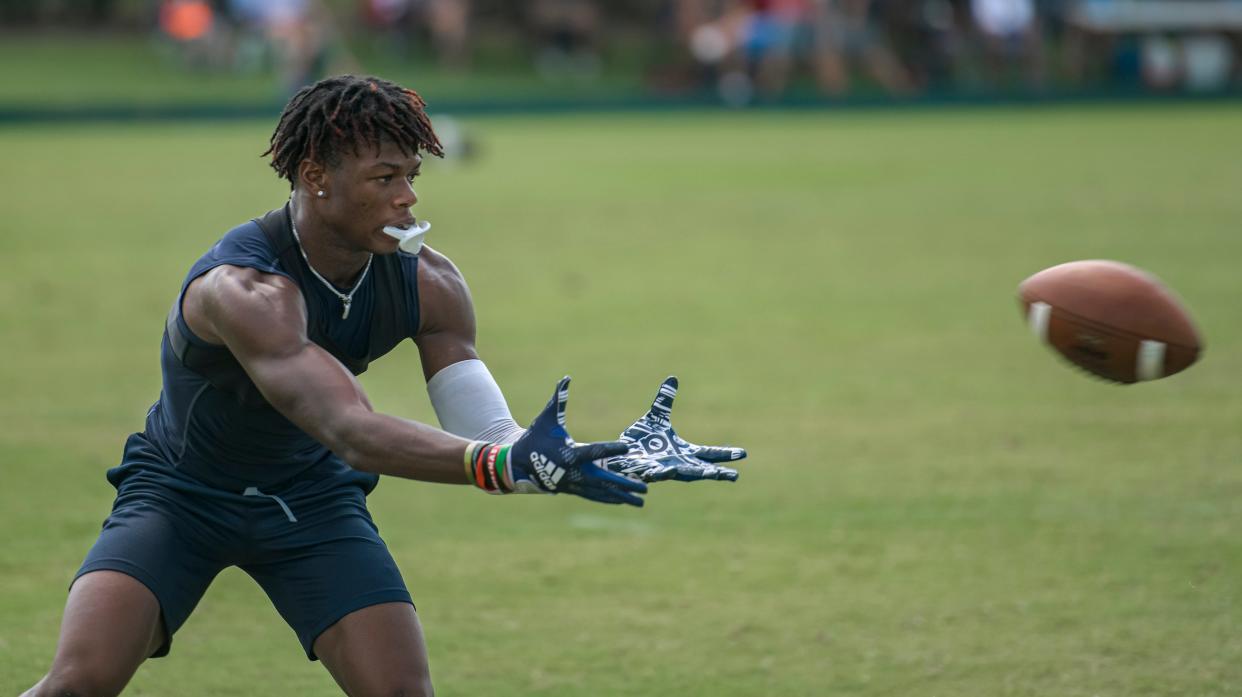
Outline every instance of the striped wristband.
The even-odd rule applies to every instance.
[[[482,441],[473,441],[469,443],[464,452],[464,467],[467,481],[474,484],[473,466],[474,456],[478,448],[487,444]]]
[[[477,487],[493,494],[509,493],[513,490],[510,477],[507,473],[509,445],[480,442],[473,442],[466,450],[465,463],[468,480]]]

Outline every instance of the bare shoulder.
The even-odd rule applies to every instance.
[[[188,325],[201,339],[214,343],[228,343],[229,336],[241,332],[247,334],[266,329],[268,333],[279,334],[283,330],[304,331],[305,318],[304,301],[296,284],[286,277],[276,274],[268,274],[253,268],[227,265],[221,265],[209,271],[193,281],[187,288],[182,304],[182,311]]]
[[[462,273],[448,257],[425,245],[419,255],[418,285],[420,312],[420,335],[445,329],[467,319],[473,326],[473,307],[469,289]]]
[[[417,334],[414,339],[419,348],[424,375],[428,380],[445,367],[459,361],[479,358],[475,348],[476,328],[472,298],[463,276],[456,266],[443,254],[424,246],[420,256],[418,279],[420,323]]]
[[[425,291],[434,294],[468,292],[464,277],[460,270],[447,256],[428,246],[424,245],[419,255],[419,263],[418,280],[420,295]]]

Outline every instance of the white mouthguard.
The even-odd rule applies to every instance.
[[[400,249],[408,253],[417,255],[422,247],[424,237],[431,227],[430,222],[423,220],[408,229],[392,226],[387,226],[382,229],[384,233],[398,240]]]

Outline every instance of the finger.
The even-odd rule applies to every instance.
[[[601,487],[597,489],[593,488],[589,490],[591,495],[587,497],[603,503],[631,505],[637,507],[643,507],[645,502],[644,499],[634,494],[609,487]]]
[[[630,450],[630,444],[624,441],[607,441],[580,445],[575,448],[571,464],[600,460],[609,457],[624,455]]]
[[[647,459],[640,459],[627,456],[609,458],[595,463],[608,471],[620,474],[630,479],[646,482],[661,481],[671,476],[672,468]]]
[[[588,463],[582,466],[582,474],[589,479],[604,485],[612,485],[624,490],[640,493],[647,493],[647,487],[644,482],[631,479],[623,475],[604,469],[592,464]],[[593,482],[590,486],[596,486]]]
[[[627,492],[620,491],[618,492],[614,492],[616,502],[619,503],[641,508],[645,505],[645,501],[643,498]]]
[[[665,424],[670,423],[672,406],[677,394],[679,383],[676,376],[669,376],[661,385],[646,417]]]
[[[614,487],[596,484],[578,486],[568,490],[566,492],[594,502],[609,504],[624,504],[643,507],[643,499],[633,494],[619,490]]]
[[[630,479],[646,482],[661,481],[672,476],[673,470],[671,466],[663,464],[652,459],[627,455],[628,456],[610,458],[596,463],[608,471],[620,474]]]
[[[649,419],[652,417],[645,415],[619,435],[619,439],[631,443],[636,443],[647,437],[654,435],[653,424]]]
[[[565,414],[566,410],[569,392],[570,376],[564,376],[557,385],[556,393],[553,398],[556,402],[556,417],[558,425],[564,427],[566,420]]]
[[[700,446],[691,454],[696,458],[708,462],[714,463],[735,461],[747,457],[746,449],[734,447],[720,447]]]
[[[675,478],[677,471],[675,467],[660,465],[656,465],[645,469],[638,473],[644,482],[651,483],[671,480]]]
[[[738,474],[736,470],[710,465],[697,466],[693,465],[685,465],[677,467],[673,477],[676,481],[689,482],[708,480],[731,481],[736,481]]]
[[[548,431],[559,425],[563,428],[565,421],[565,412],[568,396],[568,386],[571,379],[567,376],[560,380],[552,397],[532,424],[532,429],[540,431]]]

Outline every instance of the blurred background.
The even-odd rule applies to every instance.
[[[1236,92],[1241,81],[1242,3],[1237,0],[632,0],[167,0],[6,0],[0,7],[0,55],[7,67],[0,105],[13,118],[15,106],[69,105],[81,114],[105,105],[203,103],[220,114],[275,106],[299,86],[331,72],[370,71],[419,85],[453,108],[524,109],[555,106],[720,103],[732,106],[888,100],[900,101],[1121,95],[1215,95]]]

